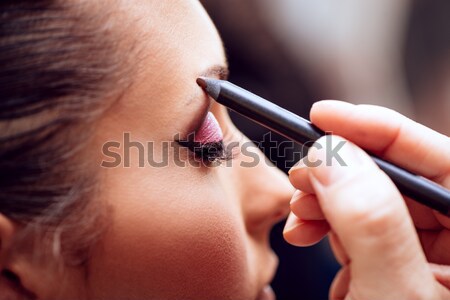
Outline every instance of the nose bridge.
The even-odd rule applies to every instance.
[[[242,172],[242,181],[246,183],[243,186],[241,195],[242,199],[242,207],[247,229],[251,233],[258,233],[271,230],[272,226],[286,217],[289,211],[289,202],[294,190],[285,174],[277,168],[261,153],[259,153],[260,161],[256,166],[248,168]]]

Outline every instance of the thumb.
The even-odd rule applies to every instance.
[[[309,175],[324,214],[332,229],[337,235],[350,260],[350,276],[355,289],[359,291],[357,298],[404,298],[409,295],[412,300],[419,293],[426,298],[433,292],[434,281],[406,206],[402,197],[390,179],[380,170],[366,153],[351,143],[337,136],[325,136],[317,141],[308,153]]]

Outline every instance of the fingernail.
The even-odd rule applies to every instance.
[[[308,159],[314,167],[310,167],[310,172],[321,184],[326,186],[338,181],[347,176],[358,171],[368,158],[366,154],[360,149],[350,142],[340,137],[328,135],[318,140],[310,149],[308,153]]]
[[[300,190],[296,190],[293,195],[291,199],[290,204],[291,205],[300,199],[302,197],[300,197],[302,193],[301,192]]]
[[[306,164],[305,164],[303,159],[300,160],[292,167],[291,168],[288,172],[289,176],[292,172],[295,172],[297,170],[302,169],[306,167]]]
[[[312,108],[313,109],[317,109],[323,107],[325,107],[331,109],[347,109],[350,107],[355,106],[354,104],[347,102],[336,100],[323,100],[313,103]]]

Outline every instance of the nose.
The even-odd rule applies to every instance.
[[[242,210],[247,230],[250,234],[255,235],[262,234],[266,235],[274,225],[286,217],[289,211],[289,202],[294,191],[286,175],[271,163],[260,150],[255,147],[251,151],[255,155],[242,157],[238,178],[241,183],[241,187],[239,191],[239,197],[241,201]],[[256,161],[256,154],[258,158]]]

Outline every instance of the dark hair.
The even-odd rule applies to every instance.
[[[12,0],[0,2],[0,179],[0,213],[25,226],[33,236],[38,232],[53,233],[57,238],[52,241],[76,240],[76,251],[85,253],[92,240],[96,238],[103,208],[93,208],[96,202],[89,199],[95,191],[95,168],[83,153],[95,122],[101,114],[120,94],[126,84],[124,80],[124,57],[120,54],[117,34],[110,31],[110,18],[105,14],[96,14],[88,10],[85,4],[66,4],[62,1],[42,0]]]

